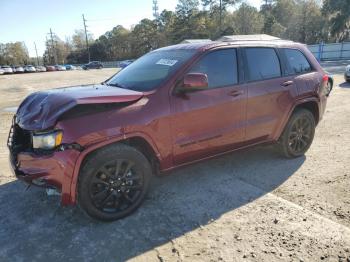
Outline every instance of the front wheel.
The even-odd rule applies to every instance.
[[[313,114],[309,110],[303,109],[299,109],[293,113],[287,124],[284,131],[279,140],[279,144],[280,150],[283,155],[288,158],[293,158],[298,157],[304,155],[306,151],[310,148],[314,137],[315,131],[315,119]]]
[[[101,149],[88,158],[83,167],[79,176],[78,191],[78,202],[82,209],[90,216],[103,221],[111,221],[119,219],[130,214],[138,208],[144,199],[147,191],[151,175],[151,168],[149,163],[145,156],[140,152],[132,147],[122,144],[116,144],[111,146]]]

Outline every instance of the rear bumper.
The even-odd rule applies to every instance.
[[[71,149],[66,151],[54,152],[49,155],[38,155],[32,152],[24,152],[18,153],[16,157],[10,153],[10,162],[13,172],[18,179],[30,184],[47,188],[54,188],[61,192],[61,204],[66,205],[75,204],[71,195],[71,188],[72,180],[75,164],[80,152]]]

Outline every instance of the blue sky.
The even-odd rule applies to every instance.
[[[87,21],[88,29],[96,38],[117,25],[120,24],[128,28],[139,21],[143,18],[152,18],[152,0],[53,0],[55,1],[47,0],[1,0],[0,7],[0,15],[1,19],[0,30],[0,43],[20,41],[24,41],[31,56],[35,56],[34,41],[36,43],[40,57],[45,49],[45,38],[50,28],[63,40],[67,37],[73,34],[75,29],[83,29],[82,14],[84,14]],[[166,9],[170,10],[174,10],[178,0],[158,0],[160,10]],[[254,6],[259,7],[262,1],[260,0],[247,0],[245,1]]]

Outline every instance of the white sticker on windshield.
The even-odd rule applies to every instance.
[[[175,65],[178,61],[179,60],[164,59],[160,59],[156,64],[162,65],[171,66]]]

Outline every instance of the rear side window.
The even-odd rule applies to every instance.
[[[268,79],[282,76],[281,75],[281,71],[279,59],[274,49],[270,48],[246,48],[245,51],[247,60],[248,78],[249,81],[254,81]]]
[[[288,75],[300,74],[305,73],[312,71],[311,65],[310,64],[302,52],[298,50],[294,49],[282,49],[286,58],[288,63],[288,67],[287,71]]]
[[[209,88],[214,88],[227,86],[236,84],[238,83],[237,70],[237,60],[236,49],[226,49],[214,51],[206,55],[191,68],[190,73],[203,73],[208,75]]]

